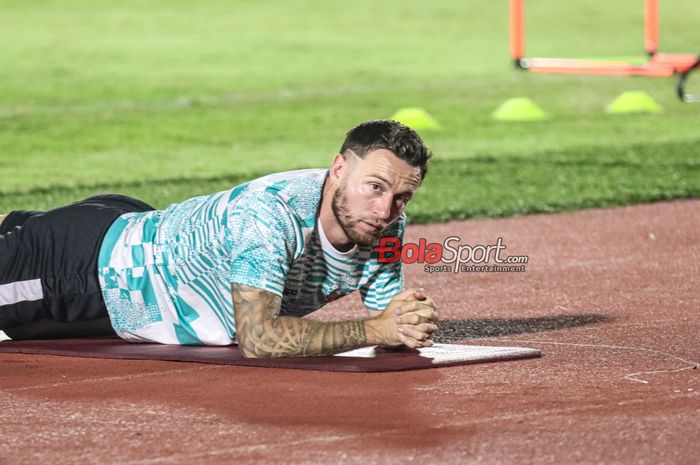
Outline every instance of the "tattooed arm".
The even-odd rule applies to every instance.
[[[273,293],[260,289],[233,283],[233,298],[238,342],[244,357],[261,357],[308,356],[327,355],[373,344],[368,339],[364,320],[327,323],[293,317],[278,316],[281,305],[281,297]]]
[[[275,294],[261,289],[239,284],[233,284],[232,288],[238,343],[245,358],[272,357],[313,356],[328,355],[370,345],[397,346],[407,344],[410,348],[414,342],[420,346],[432,345],[429,336],[437,327],[429,322],[415,325],[399,325],[394,310],[387,308],[379,317],[366,319],[337,322],[323,322],[293,317],[278,316],[281,306],[281,298]]]

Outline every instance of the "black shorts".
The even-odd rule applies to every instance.
[[[112,333],[98,278],[98,254],[104,236],[113,222],[123,213],[149,211],[155,208],[139,200],[117,194],[109,194],[91,197],[66,206],[47,211],[12,211],[0,225],[0,329],[13,339],[60,337],[72,337],[97,333]]]

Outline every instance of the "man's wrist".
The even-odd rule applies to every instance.
[[[379,330],[378,325],[380,321],[374,318],[363,320],[365,329],[366,340],[368,345],[381,345],[382,341],[380,335],[381,334]]]

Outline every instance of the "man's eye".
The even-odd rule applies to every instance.
[[[374,183],[370,183],[370,188],[375,191],[377,191],[381,190],[381,186],[378,184]]]

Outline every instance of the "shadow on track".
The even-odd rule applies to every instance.
[[[439,329],[433,337],[434,342],[445,343],[466,339],[498,337],[526,333],[534,333],[595,324],[612,320],[611,318],[603,315],[595,314],[582,314],[578,315],[560,315],[531,318],[446,320],[439,322]]]

